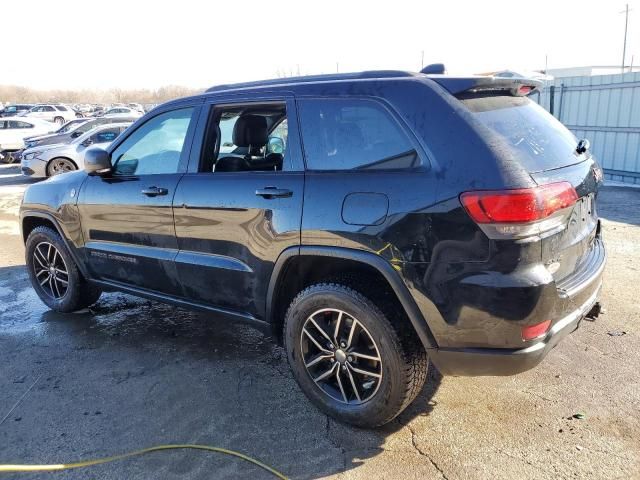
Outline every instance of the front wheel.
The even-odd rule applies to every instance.
[[[12,152],[4,151],[0,151],[0,162],[7,164],[10,164],[14,162],[14,157]]]
[[[52,176],[67,172],[78,170],[77,169],[76,165],[70,160],[66,158],[55,158],[51,160],[47,166],[47,176]]]
[[[375,303],[354,290],[339,284],[317,284],[306,289],[293,300],[286,314],[284,329],[285,347],[293,373],[302,390],[319,409],[337,420],[362,427],[375,427],[390,422],[413,401],[423,386],[427,375],[428,360],[424,348],[414,336],[395,328]]]
[[[100,296],[101,292],[98,288],[88,283],[82,276],[66,247],[60,235],[49,227],[41,226],[34,229],[27,238],[25,256],[29,276],[33,287],[40,298],[48,307],[55,311],[62,312],[71,312],[85,308],[96,302]]]

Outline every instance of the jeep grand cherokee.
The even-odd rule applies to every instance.
[[[213,87],[204,94],[167,103],[146,114],[106,149],[87,151],[85,171],[66,173],[28,188],[20,211],[29,275],[37,294],[51,309],[67,313],[95,303],[103,290],[117,290],[271,328],[284,345],[296,380],[315,406],[339,420],[362,426],[377,426],[390,421],[414,399],[425,383],[429,360],[445,375],[510,375],[535,367],[560,339],[575,328],[597,300],[605,258],[595,199],[603,176],[587,145],[526,96],[539,86],[531,80],[431,75],[390,71],[283,79]]]

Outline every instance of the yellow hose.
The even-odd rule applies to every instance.
[[[158,451],[162,451],[178,449],[194,449],[220,453],[236,457],[253,464],[265,470],[281,480],[287,480],[286,476],[269,466],[259,461],[241,453],[232,450],[204,445],[192,444],[171,444],[167,445],[160,445],[105,458],[94,459],[71,463],[61,464],[37,465],[20,465],[0,464],[0,473],[5,472],[36,472],[68,470],[73,469],[98,465]]]

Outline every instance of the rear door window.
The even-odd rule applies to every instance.
[[[502,96],[481,96],[461,99],[462,102],[502,145],[506,145],[515,159],[521,163],[528,172],[533,173],[578,163],[581,159],[575,152],[578,140],[563,124],[541,107],[526,97]]]
[[[298,102],[305,155],[308,170],[339,170],[408,169],[420,166],[420,159],[411,140],[387,109],[377,101],[369,99],[302,99]]]

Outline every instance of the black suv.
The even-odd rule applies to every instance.
[[[29,274],[37,294],[52,309],[66,313],[95,303],[103,290],[117,290],[268,327],[283,341],[296,381],[315,405],[336,419],[362,426],[376,426],[390,421],[414,399],[425,383],[429,359],[444,375],[510,375],[535,367],[562,337],[574,330],[596,303],[605,259],[595,199],[603,174],[583,142],[526,96],[539,85],[530,80],[481,77],[464,78],[390,71],[283,79],[215,87],[203,94],[166,103],[141,118],[106,150],[88,150],[84,170],[58,176],[27,188],[20,213]]]

